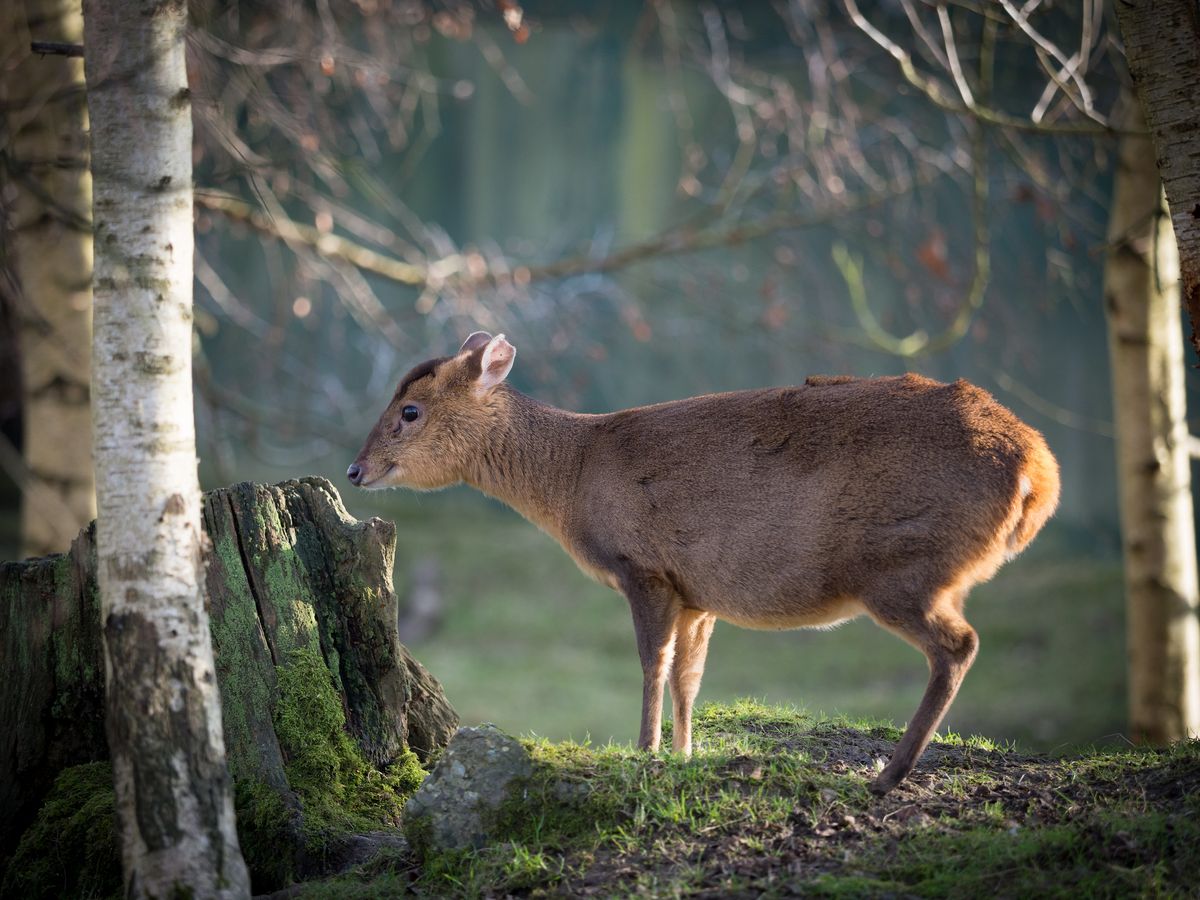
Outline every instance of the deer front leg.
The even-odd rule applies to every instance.
[[[638,649],[643,672],[643,697],[641,721],[638,744],[639,748],[656,752],[660,746],[663,692],[674,649],[676,623],[681,607],[678,597],[666,582],[655,576],[627,578],[624,588],[632,612]]]
[[[670,688],[673,704],[673,750],[687,756],[691,755],[691,716],[694,701],[699,689],[705,664],[708,645],[716,620],[713,614],[694,609],[683,609],[677,620],[673,660],[670,675]]]

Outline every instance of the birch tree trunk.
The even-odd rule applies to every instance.
[[[92,381],[97,500],[97,558],[106,672],[106,728],[112,761],[127,897],[247,897],[249,881],[237,840],[208,617],[204,607],[200,505],[193,415],[191,370],[193,246],[190,100],[185,67],[186,3],[177,0],[97,0],[86,7],[84,43],[92,134],[95,248],[95,307]]]
[[[1184,348],[1178,300],[1178,257],[1149,137],[1123,137],[1120,148],[1109,229],[1109,249],[1104,272],[1116,427],[1128,625],[1130,727],[1134,739],[1160,744],[1200,733],[1200,634],[1196,555],[1185,400]],[[1136,98],[1125,96],[1126,129],[1144,128]]]
[[[90,375],[92,242],[90,229],[91,185],[87,151],[87,116],[82,59],[31,54],[30,39],[81,43],[83,24],[79,0],[10,0],[0,4],[0,108],[3,112],[3,167],[0,177],[9,195],[8,222],[12,235],[9,266],[21,291],[16,304],[22,365],[25,458],[21,528],[24,556],[40,556],[63,551],[96,514],[91,452],[89,381]]]
[[[1183,301],[1191,321],[1193,349],[1200,354],[1200,208],[1200,5],[1194,0],[1122,0],[1114,4],[1129,66],[1152,135],[1159,174],[1163,182],[1178,245]]]

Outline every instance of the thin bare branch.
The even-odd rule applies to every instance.
[[[1029,407],[1052,421],[1073,429],[1084,431],[1110,438],[1115,437],[1115,428],[1112,422],[1088,417],[1054,403],[1035,390],[1018,381],[1005,371],[998,369],[990,369],[990,374],[995,382],[1000,388],[1018,398]]]
[[[950,70],[950,62],[944,49],[938,45],[925,25],[912,0],[901,0],[901,6],[914,32],[920,39],[935,61],[945,69]],[[938,9],[943,8],[939,4]]]
[[[79,58],[84,57],[84,46],[80,44],[49,41],[31,41],[30,48],[33,53],[43,55],[57,55]]]
[[[1010,0],[999,0],[1000,5],[1010,15],[1017,26],[1037,47],[1050,56],[1060,65],[1060,70],[1074,84],[1079,96],[1080,109],[1086,116],[1099,124],[1108,127],[1108,120],[1094,109],[1091,91],[1085,80],[1078,72],[1079,55],[1068,60],[1059,48],[1033,28],[1024,9],[1018,11]],[[1053,67],[1046,66],[1047,73],[1057,81],[1059,76],[1053,71]],[[1065,84],[1060,86],[1070,96]]]
[[[780,213],[721,229],[674,229],[602,256],[582,256],[537,266],[516,266],[511,278],[518,283],[613,271],[655,258],[687,254],[723,246],[732,246],[753,241],[777,232],[811,227],[871,208],[903,194],[930,180],[928,176],[896,183],[887,190],[856,196],[821,209],[797,213]],[[466,256],[456,253],[419,265],[401,261],[341,237],[286,218],[278,211],[272,216],[246,202],[227,195],[199,190],[195,194],[195,204],[245,224],[266,235],[310,248],[320,257],[381,276],[408,286],[439,288],[450,284],[457,288],[497,280],[492,267],[484,265],[482,274],[471,274]]]
[[[842,243],[834,243],[832,256],[846,284],[855,317],[871,345],[884,352],[907,358],[939,352],[948,348],[965,336],[975,315],[982,307],[990,277],[990,237],[986,207],[988,193],[986,148],[980,127],[976,124],[972,127],[973,195],[972,217],[974,228],[974,267],[971,281],[950,324],[941,332],[932,336],[922,328],[902,337],[892,334],[881,323],[869,304],[864,282],[862,261],[854,258]]]
[[[448,275],[457,270],[459,260],[447,259],[431,266],[417,266],[382,254],[335,234],[323,232],[312,226],[306,225],[281,216],[270,216],[249,203],[228,195],[198,190],[195,195],[195,204],[250,226],[261,233],[290,242],[294,241],[311,247],[324,257],[348,263],[358,268],[403,284],[424,285],[435,266]]]
[[[951,98],[938,82],[917,69],[910,54],[870,22],[862,13],[855,0],[841,0],[853,23],[896,61],[905,80],[926,95],[929,100],[943,110],[973,116],[988,124],[1016,130],[1065,135],[1117,135],[1126,133],[1123,129],[1113,126],[1097,114],[1090,116],[1094,122],[1070,122],[1060,123],[1034,122],[1030,118],[1015,116],[977,103],[973,108]]]
[[[976,106],[975,99],[963,72],[960,61],[955,37],[947,6],[939,4],[937,11],[950,71],[963,101],[968,109],[974,110]]]

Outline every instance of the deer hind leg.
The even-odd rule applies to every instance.
[[[626,579],[623,588],[631,607],[639,655],[643,672],[643,702],[638,747],[653,752],[660,749],[663,693],[674,651],[676,636],[676,625],[681,609],[681,602],[672,588],[662,579],[652,576]]]
[[[978,635],[961,614],[962,594],[945,594],[939,596],[930,608],[902,621],[877,617],[881,624],[896,632],[925,653],[930,667],[930,676],[923,698],[888,763],[870,787],[872,793],[881,796],[886,794],[910,773],[954,699],[965,675],[974,660],[978,647]]]
[[[691,717],[693,704],[699,689],[706,659],[708,645],[716,620],[714,615],[699,610],[683,609],[677,619],[674,652],[670,673],[670,689],[673,705],[673,725],[672,740],[673,750],[687,756],[691,754]]]

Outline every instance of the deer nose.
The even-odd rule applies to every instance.
[[[352,483],[356,485],[360,485],[363,478],[363,472],[362,467],[357,464],[351,464],[347,470],[347,476]]]

